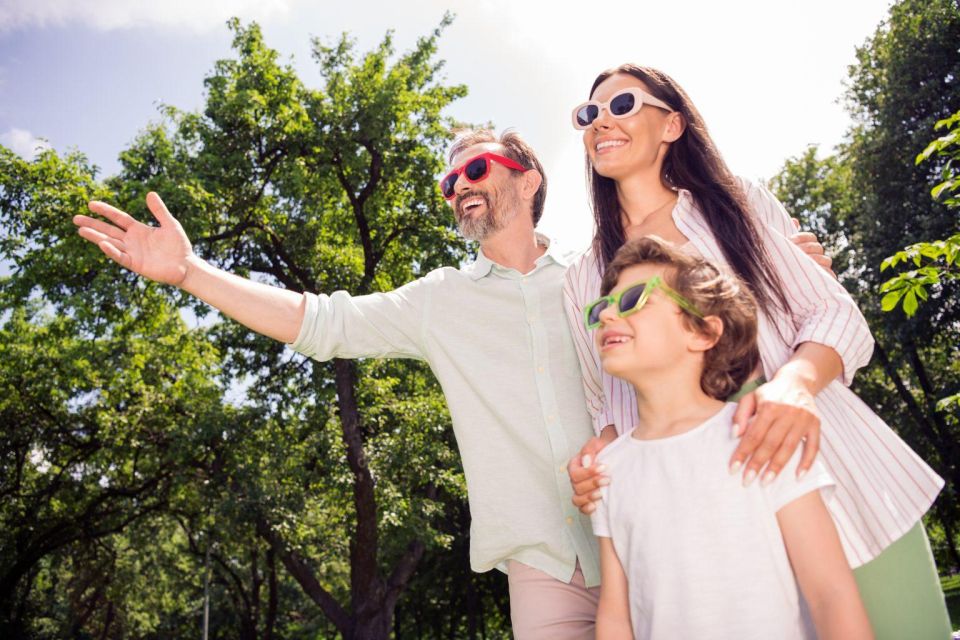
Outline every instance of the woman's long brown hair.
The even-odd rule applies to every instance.
[[[682,135],[670,145],[663,163],[661,179],[665,185],[675,189],[686,189],[691,193],[731,268],[750,288],[761,308],[769,314],[775,306],[789,313],[790,306],[784,291],[784,286],[762,244],[756,226],[747,211],[745,194],[717,150],[700,115],[683,89],[667,75],[653,68],[625,64],[601,73],[594,82],[590,92],[591,97],[602,82],[614,74],[628,74],[643,82],[651,94],[664,101],[683,116],[687,125]],[[616,252],[626,242],[615,180],[599,175],[593,167],[588,156],[586,170],[596,228],[593,240],[593,251],[603,272]]]

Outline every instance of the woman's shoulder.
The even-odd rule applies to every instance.
[[[585,281],[587,282],[595,276],[598,280],[600,276],[599,265],[592,246],[591,246],[574,255],[570,261],[565,274],[565,279],[568,284],[572,286],[582,286]]]
[[[763,181],[742,176],[735,176],[744,196],[748,212],[752,215],[765,227],[771,227],[789,235],[793,231],[790,217],[780,202]]]

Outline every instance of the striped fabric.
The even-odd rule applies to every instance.
[[[843,375],[823,389],[816,398],[821,420],[821,458],[838,485],[827,501],[852,568],[866,563],[909,530],[931,506],[944,481],[848,388],[856,370],[869,362],[874,342],[862,315],[845,289],[789,240],[794,228],[781,203],[765,188],[745,180],[741,183],[765,245],[784,285],[794,314],[759,315],[759,344],[764,373],[769,380],[803,342],[814,342],[834,348],[843,360]],[[588,406],[596,432],[613,423],[619,435],[633,428],[637,414],[636,397],[632,386],[603,372],[591,335],[584,327],[582,307],[599,296],[601,277],[596,258],[589,249],[567,270],[563,300],[580,360]],[[724,256],[689,192],[681,190],[672,217],[678,228],[690,241],[685,247],[720,265],[727,265]]]

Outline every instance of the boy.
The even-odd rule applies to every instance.
[[[628,381],[637,389],[639,426],[607,446],[599,456],[612,479],[593,518],[594,531],[600,540],[602,585],[597,620],[597,638],[675,638],[700,637],[775,638],[872,638],[872,632],[839,539],[819,492],[834,483],[819,463],[801,478],[784,473],[774,482],[743,487],[737,477],[727,473],[726,463],[738,442],[730,436],[735,405],[722,400],[738,390],[758,364],[756,302],[740,281],[701,259],[687,255],[652,236],[624,244],[604,274],[601,298],[585,307],[586,325],[593,330],[605,371]],[[796,468],[797,454],[787,467]]]

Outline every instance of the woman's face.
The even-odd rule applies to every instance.
[[[664,155],[671,140],[668,124],[669,114],[662,109],[645,104],[638,112],[625,118],[612,118],[607,109],[603,109],[591,126],[584,130],[583,141],[592,165],[600,175],[617,180],[623,179],[635,172],[654,170],[658,176]],[[636,87],[650,94],[649,89],[642,81],[628,74],[614,74],[601,83],[590,98],[600,102],[605,102],[625,88]]]

